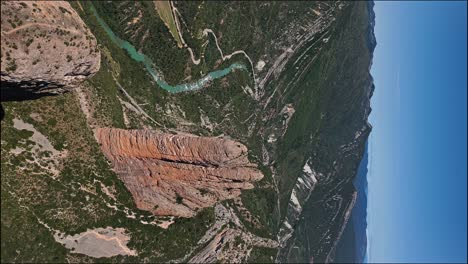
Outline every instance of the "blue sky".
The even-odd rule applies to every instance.
[[[372,70],[376,87],[372,102],[373,111],[370,118],[373,128],[369,144],[370,160],[369,169],[368,206],[369,262],[467,262],[467,101],[467,10],[467,2],[378,2],[375,6],[376,20],[375,31],[377,42]]]

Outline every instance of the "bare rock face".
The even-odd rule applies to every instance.
[[[200,137],[189,135],[176,135],[160,133],[149,130],[130,130],[107,128],[97,128],[95,132],[95,137],[100,144],[103,152],[112,163],[114,169],[123,181],[132,194],[138,208],[149,211],[156,215],[168,215],[186,217],[191,217],[195,215],[198,209],[213,206],[217,201],[234,198],[240,195],[242,189],[250,189],[254,187],[252,183],[263,178],[263,174],[257,169],[255,164],[249,162],[247,155],[247,148],[241,143],[227,139],[211,137]]]
[[[100,53],[97,48],[96,40],[77,13],[68,2],[58,1],[1,1],[1,73],[2,89],[6,87],[25,88],[37,93],[46,92],[59,92],[97,72],[100,67]]]

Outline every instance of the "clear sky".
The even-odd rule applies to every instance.
[[[373,128],[369,145],[370,159],[368,181],[368,208],[369,262],[466,262],[467,258],[467,66],[467,2],[383,2],[377,1],[375,6],[376,20],[375,31],[377,42],[372,69],[376,88],[372,102],[373,111],[370,118]]]

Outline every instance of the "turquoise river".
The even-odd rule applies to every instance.
[[[98,14],[94,7],[91,4],[91,10],[98,22],[107,33],[114,43],[115,43],[120,47],[127,51],[131,58],[137,62],[141,62],[149,73],[160,87],[165,90],[171,93],[176,93],[197,90],[202,88],[209,82],[215,79],[221,78],[225,76],[235,69],[247,70],[244,64],[237,63],[233,63],[228,67],[221,70],[212,71],[200,79],[196,81],[188,83],[178,84],[173,86],[164,81],[160,76],[155,70],[153,66],[154,64],[151,59],[144,54],[138,52],[134,46],[127,41],[123,40],[118,37]]]

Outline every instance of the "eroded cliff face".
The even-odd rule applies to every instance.
[[[193,217],[199,209],[212,206],[218,201],[233,198],[239,196],[242,189],[250,189],[254,187],[253,183],[263,178],[263,174],[257,169],[255,164],[249,162],[247,155],[247,148],[241,143],[228,139],[213,137],[200,137],[189,135],[177,135],[160,133],[150,130],[129,130],[109,128],[97,128],[94,132],[104,154],[112,163],[113,168],[120,177],[133,196],[138,208],[149,211],[156,215],[166,215],[186,217]]]
[[[11,89],[27,88],[34,93],[49,92],[58,93],[81,81],[97,72],[100,67],[100,53],[97,48],[96,40],[79,16],[68,2],[58,1],[39,1],[35,2],[25,1],[1,1],[1,72],[2,90],[10,88]]]

